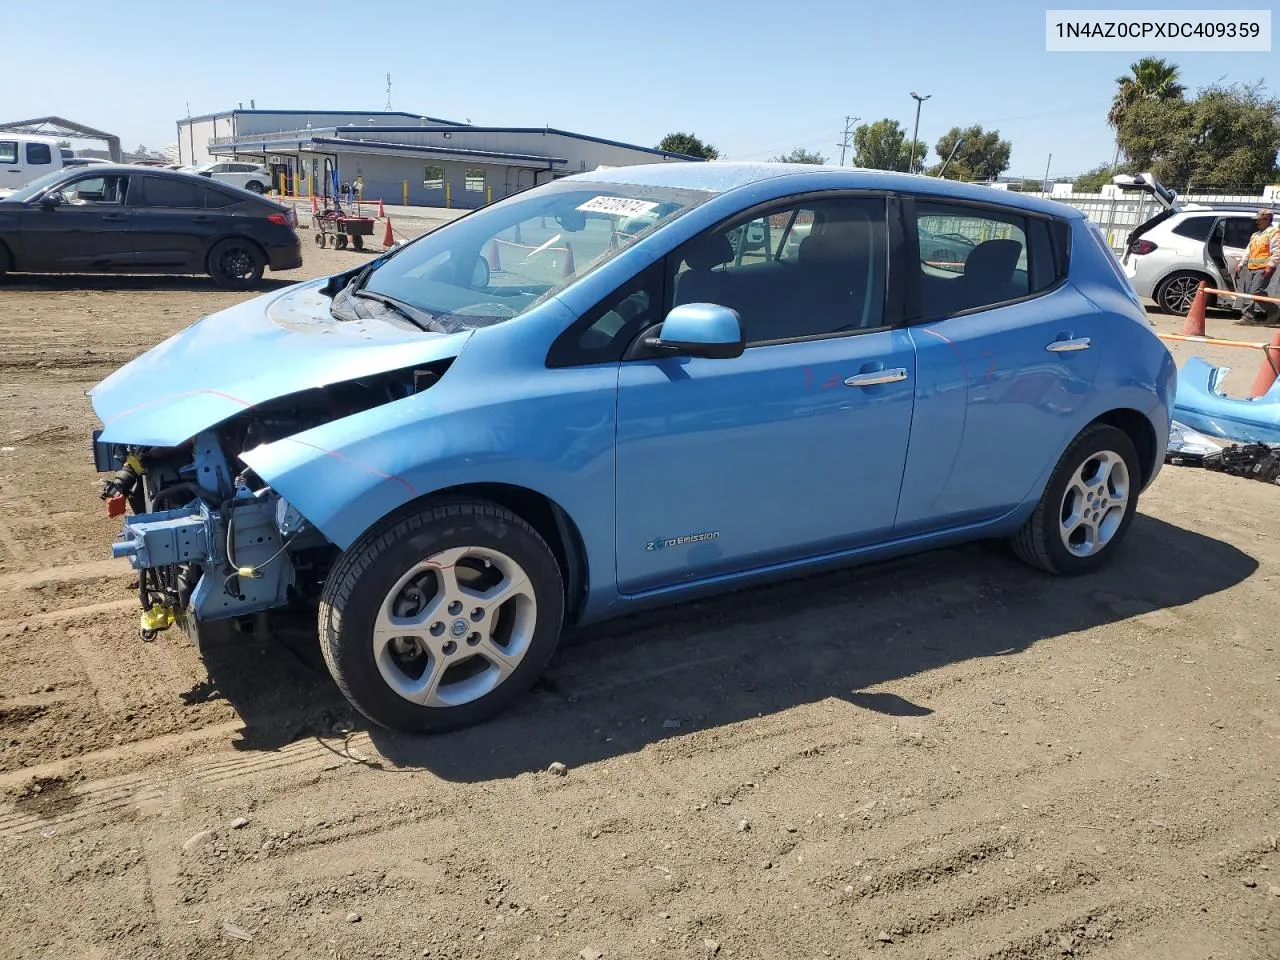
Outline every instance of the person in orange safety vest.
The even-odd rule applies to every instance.
[[[1245,259],[1235,269],[1236,289],[1244,293],[1275,296],[1267,291],[1280,262],[1280,227],[1273,224],[1273,212],[1265,208],[1259,210],[1255,219],[1258,229],[1250,238]],[[1280,311],[1275,304],[1248,300],[1243,310],[1241,323],[1270,323]]]

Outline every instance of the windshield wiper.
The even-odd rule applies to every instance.
[[[361,289],[355,289],[350,296],[379,303],[397,312],[424,331],[431,332],[447,332],[441,325],[436,316],[413,305],[390,296]]]

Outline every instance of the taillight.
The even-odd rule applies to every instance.
[[[283,213],[278,214],[270,214],[267,218],[268,222],[283,226],[288,226],[289,224],[288,216]]]
[[[1132,242],[1129,247],[1129,251],[1134,254],[1143,255],[1150,253],[1157,249],[1157,244],[1145,239],[1140,239]]]

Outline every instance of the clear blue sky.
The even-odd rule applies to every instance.
[[[674,130],[692,131],[733,159],[765,159],[800,145],[836,159],[845,116],[898,119],[910,133],[915,107],[909,91],[932,95],[922,109],[919,137],[931,146],[952,125],[994,126],[1014,144],[1010,173],[1040,177],[1052,152],[1052,175],[1077,173],[1111,158],[1112,140],[1104,119],[1115,81],[1140,54],[1044,52],[1044,4],[999,0],[856,3],[849,0],[644,0],[629,6],[607,0],[558,0],[545,4],[491,0],[272,3],[266,0],[181,4],[168,0],[132,0],[115,6],[96,0],[61,0],[51,6],[12,1],[2,19],[8,65],[0,121],[55,114],[119,134],[129,149],[141,142],[156,150],[175,140],[178,117],[222,110],[254,100],[259,108],[380,109],[385,105],[385,73],[391,71],[393,108],[482,124],[550,126],[648,145]],[[1279,56],[1273,53],[1161,53],[1179,64],[1189,89],[1218,80],[1266,80],[1272,89]],[[1157,6],[1132,1],[1125,8],[1211,8],[1168,0]],[[1108,6],[1056,2],[1054,8]]]

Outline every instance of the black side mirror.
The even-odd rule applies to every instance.
[[[58,206],[67,203],[61,191],[55,190],[43,195],[39,200],[39,204],[43,209],[50,210]]]

